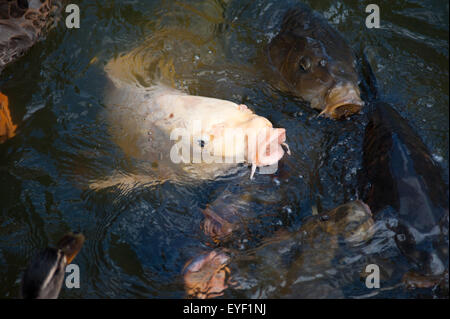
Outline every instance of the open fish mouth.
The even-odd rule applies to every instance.
[[[360,100],[353,100],[349,101],[348,100],[344,101],[341,101],[335,104],[331,105],[327,105],[325,109],[318,116],[324,115],[331,118],[336,119],[340,119],[348,117],[354,114],[359,113],[364,105],[364,102]]]
[[[357,208],[355,210],[354,218],[357,222],[360,225],[354,229],[346,238],[346,242],[352,245],[352,246],[356,246],[360,245],[364,243],[368,240],[373,237],[375,231],[374,228],[375,223],[372,217],[372,213],[368,205],[361,201],[356,201]]]
[[[235,227],[233,224],[221,217],[208,207],[203,211],[205,218],[202,226],[204,233],[209,236],[216,240],[222,239],[230,235],[233,231]]]
[[[252,165],[250,179],[252,179],[257,167],[269,166],[277,164],[280,159],[284,156],[285,152],[289,155],[291,155],[288,144],[284,141],[286,141],[286,132],[284,128],[269,128],[271,129],[264,128],[257,136],[257,141],[256,154],[254,149],[248,144],[248,160]]]
[[[351,84],[346,84],[337,86],[330,90],[325,100],[325,106],[319,116],[323,115],[335,119],[341,119],[352,115],[359,112],[362,108],[364,106],[364,102],[361,100],[358,88]]]
[[[285,152],[282,146],[287,147],[287,153],[290,154],[289,148],[286,143],[286,134],[285,129],[281,128],[277,128],[270,131],[269,138],[266,139],[261,143],[258,146],[255,164],[258,166],[266,166],[276,164],[284,156]],[[267,134],[265,132],[260,134]]]
[[[230,271],[227,265],[229,261],[229,257],[222,252],[215,250],[212,252],[198,256],[187,263],[183,270],[183,274],[186,293],[190,298],[194,297],[200,299],[207,299],[223,295],[224,290],[228,288],[228,284],[227,283],[230,275]]]

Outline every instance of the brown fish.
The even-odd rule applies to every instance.
[[[223,295],[223,291],[229,286],[227,282],[229,275],[229,269],[227,265],[229,258],[226,254],[218,250],[216,250],[209,253],[202,254],[191,260],[186,264],[183,270],[183,275],[186,292],[188,296],[200,299],[205,299]]]
[[[223,240],[228,237],[231,233],[245,224],[245,219],[250,217],[248,215],[253,213],[250,205],[251,195],[248,193],[236,194],[226,191],[218,197],[215,201],[207,205],[203,212],[205,219],[202,224],[203,232],[217,242]]]
[[[311,107],[320,110],[323,115],[336,119],[349,116],[360,111],[364,104],[360,97],[356,67],[356,61],[351,48],[340,34],[328,24],[326,20],[317,13],[304,5],[298,8],[289,10],[284,17],[281,29],[277,36],[272,39],[268,46],[269,60],[278,77],[277,85],[279,89],[299,97],[310,103]]]
[[[297,279],[302,276],[313,278],[321,278],[321,274],[331,267],[331,263],[342,243],[354,248],[371,238],[374,233],[372,214],[368,206],[360,201],[354,201],[340,206],[328,212],[313,216],[309,219],[295,232],[289,232],[285,231],[265,240],[262,245],[246,254],[239,253],[231,257],[231,251],[225,251],[215,250],[201,255],[188,262],[183,271],[187,295],[194,297],[208,298],[221,294],[230,286],[238,285],[232,279],[249,277],[244,268],[255,266],[263,270],[265,280],[271,280],[274,285],[280,285],[283,280],[287,283],[277,292],[282,296],[295,297],[301,292],[296,285]],[[336,291],[328,291],[329,297],[341,295]],[[291,256],[296,256],[287,265],[285,261]],[[300,251],[295,251],[297,247],[301,247]],[[216,217],[215,222],[220,221]]]

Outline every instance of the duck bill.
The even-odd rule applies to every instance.
[[[358,88],[350,84],[345,85],[337,86],[330,91],[325,101],[325,107],[319,116],[325,115],[324,116],[335,119],[340,119],[345,118],[354,114],[359,113],[364,105],[364,102],[361,100]]]
[[[85,240],[85,237],[80,233],[75,234],[73,233],[68,233],[63,238],[62,237],[58,243],[58,247],[64,254],[66,258],[67,262],[69,265],[72,261],[74,259],[81,249]]]

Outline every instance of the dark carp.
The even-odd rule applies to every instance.
[[[426,238],[432,238],[442,233],[440,223],[448,212],[448,189],[442,178],[442,173],[422,141],[403,118],[388,104],[382,102],[374,102],[365,134],[363,149],[363,164],[369,185],[364,191],[364,198],[375,214],[390,205],[398,214],[398,224],[392,228],[396,233],[395,239],[398,247],[404,254],[426,273],[433,274],[437,271],[443,271],[443,266],[437,257],[430,249],[430,241]]]
[[[297,96],[310,103],[311,107],[320,110],[323,115],[336,119],[349,116],[360,111],[364,104],[360,97],[355,57],[350,47],[342,36],[333,28],[327,22],[322,16],[305,6],[301,6],[298,8],[289,10],[284,17],[281,29],[277,36],[272,39],[268,46],[268,54],[270,63],[278,76],[276,86],[281,90]]]
[[[416,269],[423,275],[428,275],[432,276],[443,273],[448,266],[448,187],[443,178],[443,174],[431,155],[428,149],[421,139],[402,116],[388,103],[381,101],[378,97],[376,81],[369,64],[365,61],[364,69],[366,74],[369,103],[369,121],[366,127],[363,145],[363,172],[360,192],[364,200],[370,207],[373,213],[376,214],[387,208],[393,209],[397,215],[397,221],[389,227],[395,232],[395,241],[401,252],[414,264]]]

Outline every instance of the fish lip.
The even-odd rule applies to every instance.
[[[360,201],[358,201],[364,209],[366,213],[370,216],[373,216],[373,214],[370,208],[367,204],[362,201],[358,200]]]
[[[228,288],[226,274],[230,272],[227,269],[227,265],[230,259],[228,255],[225,252],[217,250],[210,251],[212,252],[202,254],[188,261],[183,270],[183,276],[185,288],[188,296],[204,299],[222,295],[224,290]]]
[[[339,119],[344,118],[359,112],[362,108],[365,103],[361,100],[359,88],[355,84],[351,82],[339,82],[330,88],[327,92],[322,101],[323,105],[322,111],[318,116],[324,115],[331,118],[335,119]]]
[[[344,118],[354,114],[359,113],[364,105],[364,103],[361,99],[357,98],[353,98],[349,99],[344,99],[330,105],[327,105],[319,115],[320,116],[324,115],[324,116],[336,119]],[[345,107],[345,109],[337,111],[338,109]]]
[[[374,236],[375,232],[374,226],[374,222],[372,218],[373,216],[372,212],[367,204],[360,200],[357,200],[356,203],[363,209],[367,216],[367,219],[361,223],[356,231],[350,236],[345,241],[353,246],[358,246],[364,244],[368,240]]]
[[[227,237],[232,233],[234,228],[235,228],[233,223],[229,222],[217,214],[211,209],[208,206],[203,212],[205,218],[203,222],[203,226],[202,227],[205,234],[208,235],[214,239],[223,239]]]
[[[265,141],[258,145],[257,155],[255,165],[259,167],[264,166],[272,165],[278,163],[284,155],[285,153],[284,149],[282,148],[282,144],[285,143],[286,137],[286,133],[284,128],[278,128],[274,129],[276,133],[270,133],[270,139]],[[271,149],[271,144],[276,144],[275,154],[271,153],[268,157],[266,153],[267,148]],[[264,156],[262,159],[258,157],[260,150],[264,150]]]
[[[229,261],[229,257],[226,253],[216,250],[207,253],[203,253],[193,258],[187,262],[183,268],[182,273],[184,276],[188,273],[193,273],[201,271],[207,263],[211,263],[215,262],[218,265],[222,266],[226,265]]]

